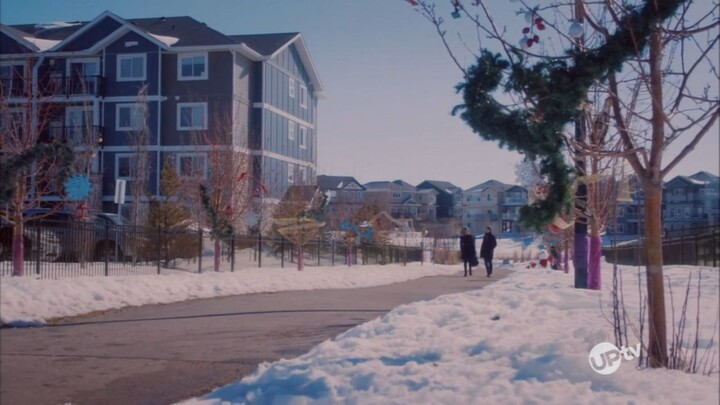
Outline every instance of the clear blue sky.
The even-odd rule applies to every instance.
[[[483,141],[458,118],[450,115],[451,108],[462,101],[453,88],[461,79],[461,73],[448,56],[433,27],[403,0],[74,0],[0,0],[0,23],[11,24],[63,21],[90,21],[107,9],[123,18],[188,15],[225,34],[245,34],[279,32],[300,32],[304,37],[324,86],[326,99],[320,101],[318,112],[318,174],[353,176],[361,182],[402,179],[413,185],[427,179],[449,181],[460,187],[468,188],[490,179],[515,183],[514,165],[521,159],[519,154],[499,149],[496,143]],[[693,174],[702,169],[718,174],[719,136],[716,131],[671,174]],[[505,0],[498,0],[498,15],[522,23]]]

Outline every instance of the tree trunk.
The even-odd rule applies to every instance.
[[[303,264],[304,258],[304,246],[302,245],[298,245],[298,271],[302,271],[303,270],[304,262]]]
[[[215,239],[214,242],[214,272],[218,272],[220,268],[221,254],[221,244],[219,239]]]
[[[598,235],[591,235],[590,240],[589,267],[588,268],[588,289],[599,290],[601,289],[601,268],[602,246],[602,237]]]
[[[14,205],[16,209],[13,216],[14,225],[13,240],[13,276],[24,276],[24,257],[25,257],[23,236],[24,232],[23,213],[25,190],[24,178],[21,177],[22,180],[18,181],[17,188],[14,198],[15,200]]]
[[[648,310],[649,332],[648,355],[650,366],[654,368],[661,367],[667,367],[668,360],[667,355],[666,328],[664,293],[662,244],[662,226],[661,221],[662,189],[661,182],[650,181],[644,186],[645,198],[645,246],[647,265]]]

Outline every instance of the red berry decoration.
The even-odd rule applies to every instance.
[[[538,17],[539,18],[537,18],[534,20],[535,24],[541,24],[543,23],[543,19]]]
[[[537,27],[537,29],[541,31],[545,29],[545,26],[542,24],[538,24]]]
[[[523,35],[524,34],[526,34],[530,32],[530,28],[526,27],[522,30]]]
[[[534,41],[532,40],[534,39],[529,39],[527,42],[527,47],[531,47]]]
[[[538,43],[539,41],[539,37],[538,35],[534,35],[532,39],[535,43]]]

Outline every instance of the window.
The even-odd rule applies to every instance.
[[[288,180],[288,184],[293,185],[295,180],[294,171],[295,173],[295,165],[291,163],[288,163],[287,166],[288,173],[287,180]]]
[[[142,129],[145,124],[144,110],[141,104],[118,104],[116,107],[116,130],[121,131],[130,131]]]
[[[299,136],[300,136],[299,143],[300,148],[302,149],[306,149],[307,145],[307,128],[306,128],[302,126],[299,127],[300,131]]]
[[[492,201],[492,194],[487,194],[487,201]]]
[[[206,178],[207,167],[205,155],[188,153],[186,154],[178,154],[176,163],[177,165],[177,172],[180,177],[185,178]]]
[[[132,169],[135,165],[136,158],[134,154],[117,154],[115,158],[116,160],[116,170],[115,175],[116,179],[131,180],[133,179],[133,173]]]
[[[295,98],[295,81],[294,79],[289,77],[288,80],[288,94],[290,98]]]
[[[684,207],[684,214],[685,218],[690,218],[691,216],[691,208],[689,207]]]
[[[300,85],[300,107],[303,108],[307,108],[307,89],[304,85]]]
[[[295,122],[291,121],[289,121],[288,124],[288,140],[293,141],[295,140],[295,126],[296,126]]]
[[[15,97],[22,96],[24,92],[24,64],[9,64],[0,66],[0,78],[2,82],[2,94],[6,97]]]
[[[674,195],[679,196],[685,195],[684,194],[684,190],[680,188],[676,188],[675,190],[674,188]]]
[[[683,208],[681,207],[677,207],[676,210],[676,217],[681,218],[683,215]]]
[[[146,54],[133,54],[131,55],[118,55],[117,60],[117,81],[141,81],[146,79]]]
[[[207,54],[187,54],[187,55],[178,55],[178,80],[204,80],[208,78],[207,65],[207,61],[208,57]]]
[[[298,168],[298,175],[299,185],[303,185],[307,184],[307,167],[302,166]]]
[[[207,129],[207,103],[178,103],[177,108],[177,130],[188,130]]]

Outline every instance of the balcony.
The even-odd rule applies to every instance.
[[[105,77],[95,75],[89,76],[75,76],[69,77],[57,75],[53,75],[45,82],[41,89],[41,94],[46,97],[61,96],[69,97],[76,96],[87,96],[104,97]]]
[[[76,146],[88,145],[91,144],[96,145],[102,141],[103,127],[99,126],[76,127],[72,126],[52,126],[44,129],[40,136],[39,141],[42,142],[51,142],[57,140],[63,142],[69,142]]]

